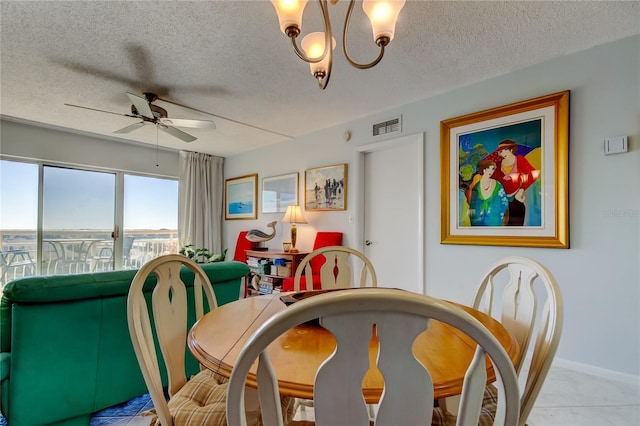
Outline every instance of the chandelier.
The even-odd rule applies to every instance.
[[[311,72],[322,90],[327,87],[331,73],[333,58],[333,52],[336,42],[332,34],[332,29],[329,14],[329,3],[335,5],[339,0],[318,0],[322,15],[324,26],[324,32],[314,32],[307,35],[303,38],[300,49],[296,41],[301,31],[302,16],[308,0],[271,0],[278,16],[281,31],[290,38],[295,52],[303,61],[309,63]],[[405,0],[366,0],[362,1],[362,7],[371,22],[374,41],[380,48],[378,57],[369,63],[361,64],[354,61],[347,52],[347,35],[348,27],[355,1],[350,0],[345,19],[342,37],[342,48],[347,61],[354,67],[360,69],[372,68],[380,62],[384,54],[385,47],[390,43],[394,36],[396,22],[399,13],[405,4]]]

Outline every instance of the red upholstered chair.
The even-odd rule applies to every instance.
[[[329,246],[338,246],[342,245],[343,233],[341,232],[318,232],[314,241],[313,250]],[[326,262],[326,258],[321,255],[314,258],[310,261],[313,273],[312,277],[313,285],[313,289],[321,289],[320,272],[321,266]],[[294,291],[294,276],[284,279],[283,284],[282,291]],[[306,289],[306,277],[302,275],[300,285],[302,289]]]
[[[248,231],[241,231],[239,234],[236,245],[235,252],[233,260],[247,263],[246,262],[247,258],[246,255],[245,250],[250,250],[255,248],[260,244],[257,242],[253,242],[246,239],[246,235],[248,234]]]
[[[235,252],[233,260],[242,262],[246,264],[247,258],[245,250],[250,250],[255,248],[260,244],[257,242],[253,242],[246,239],[247,231],[241,231],[239,234],[236,245]],[[249,291],[247,284],[247,277],[245,277],[245,287],[245,297],[248,295]]]

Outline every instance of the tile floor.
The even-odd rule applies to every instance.
[[[527,421],[528,426],[635,426],[640,425],[640,387],[638,383],[632,385],[585,374],[562,368],[552,367]]]
[[[640,387],[601,378],[553,366],[548,376],[534,408],[526,423],[530,426],[640,426]],[[91,426],[106,425],[135,426],[148,425],[150,418],[134,415],[150,407],[149,399],[141,408],[139,402],[130,404],[130,408],[139,409],[132,417],[117,417],[106,410],[94,416]],[[296,413],[296,420],[313,420],[313,409],[308,407],[304,411],[300,410]]]
[[[585,374],[553,366],[548,376],[534,408],[526,423],[530,426],[640,426],[640,384],[632,385]],[[152,406],[149,398],[146,394],[118,406],[109,408],[95,414],[91,421],[91,426],[113,425],[122,426],[140,426],[149,424],[150,418],[139,415]],[[304,411],[300,410],[296,413],[296,420],[313,420],[313,409],[308,407]],[[6,422],[0,416],[0,426],[5,426]]]

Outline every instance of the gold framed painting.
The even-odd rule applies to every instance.
[[[453,244],[569,248],[568,199],[568,154],[569,90],[441,121],[441,244]]]
[[[258,174],[248,175],[225,180],[225,220],[242,219],[257,219],[257,188]]]
[[[347,163],[329,166],[309,169],[305,170],[305,210],[310,211],[331,211],[346,210],[347,206]]]

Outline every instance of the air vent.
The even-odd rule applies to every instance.
[[[373,136],[378,136],[382,135],[401,131],[401,117],[398,117],[379,123],[373,125]]]

